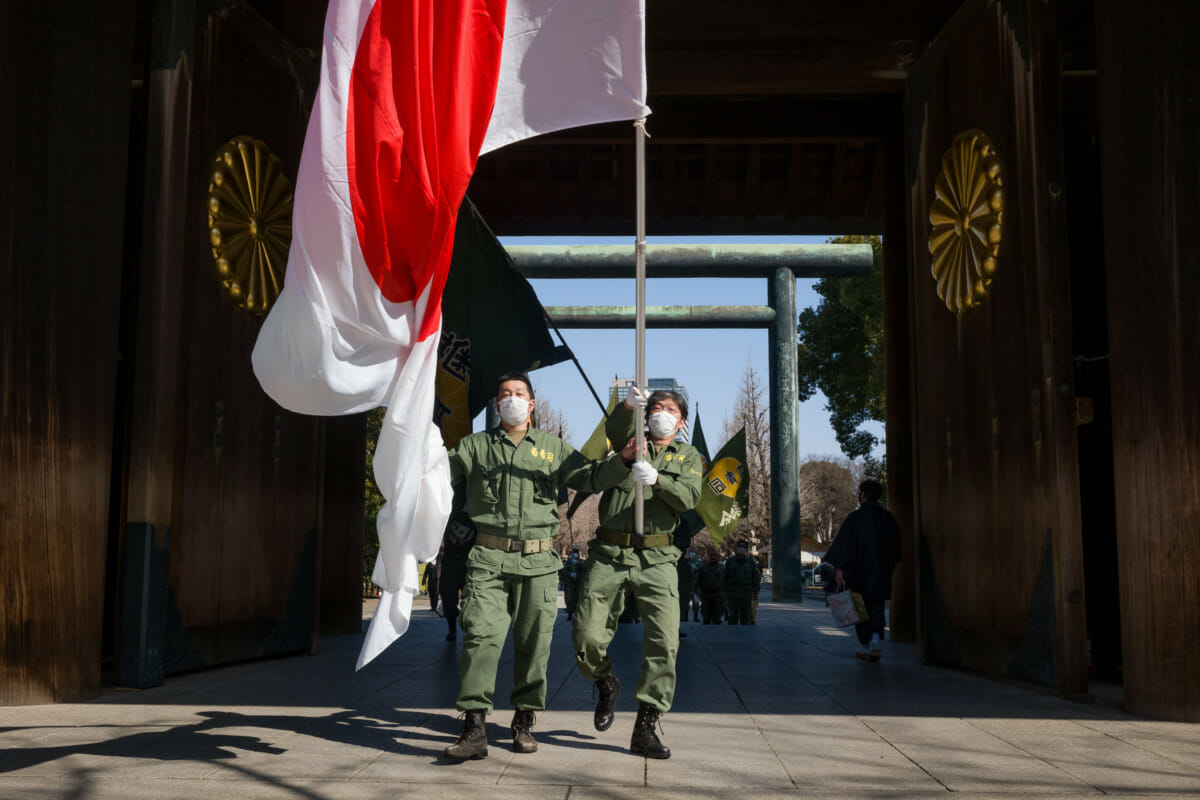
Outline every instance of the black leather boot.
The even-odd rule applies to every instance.
[[[511,731],[513,739],[513,751],[519,753],[532,753],[537,751],[538,747],[536,740],[532,737],[531,730],[535,724],[535,712],[531,710],[516,710],[511,725]]]
[[[621,684],[614,674],[594,682],[599,694],[594,714],[594,728],[599,731],[604,731],[610,728],[613,723],[615,715],[615,703],[621,692]]]
[[[637,718],[631,740],[630,750],[633,754],[658,759],[666,759],[670,757],[670,750],[659,739],[656,729],[661,713],[658,709],[641,702],[639,706]]]
[[[472,710],[466,712],[464,731],[457,741],[442,752],[447,759],[460,760],[486,758],[488,754],[485,724],[485,710]]]

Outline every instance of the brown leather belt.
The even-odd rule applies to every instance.
[[[480,532],[476,536],[476,544],[482,546],[507,552],[520,552],[524,555],[533,554],[552,550],[553,538],[520,540],[508,537],[492,535]]]
[[[597,532],[597,538],[604,542],[624,547],[632,547],[636,549],[651,549],[670,545],[670,536],[666,534],[656,534],[648,535],[632,533],[625,533],[603,528],[599,528]]]

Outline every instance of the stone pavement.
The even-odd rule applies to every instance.
[[[439,751],[455,738],[462,725],[454,710],[458,645],[444,642],[445,624],[420,601],[410,633],[359,674],[352,671],[361,636],[324,637],[320,654],[256,662],[169,678],[163,687],[137,692],[110,691],[92,702],[32,707],[0,707],[0,798],[110,798],[122,800],[209,798],[409,798],[509,800],[702,800],[742,795],[748,798],[969,798],[1200,797],[1200,726],[1133,719],[1110,704],[1075,704],[1044,693],[918,663],[914,646],[888,642],[881,664],[856,661],[848,633],[829,626],[828,613],[816,593],[803,604],[762,603],[756,627],[705,626],[687,622],[679,659],[680,682],[674,710],[663,718],[664,739],[674,753],[666,762],[641,759],[627,753],[636,704],[632,696],[640,659],[641,626],[622,626],[613,646],[617,672],[625,685],[614,728],[599,734],[591,726],[593,688],[574,672],[566,616],[558,618],[550,670],[549,706],[534,729],[541,751],[518,757],[509,747],[511,647],[501,663],[496,712],[489,719],[490,758],[461,764],[444,762]]]

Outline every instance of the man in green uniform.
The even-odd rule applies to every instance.
[[[492,708],[497,666],[511,622],[514,641],[514,687],[510,698],[515,711],[511,727],[515,752],[535,752],[538,746],[531,733],[536,712],[545,708],[547,664],[557,607],[557,572],[562,563],[551,545],[558,525],[557,495],[563,484],[594,494],[624,481],[630,473],[619,455],[602,462],[591,462],[559,438],[529,426],[534,402],[532,386],[524,373],[510,372],[500,377],[497,402],[502,424],[497,428],[465,437],[448,453],[453,482],[465,482],[466,510],[476,528],[475,545],[469,554],[461,622],[464,633],[457,708],[467,713],[461,737],[443,752],[447,758],[458,760],[488,756],[484,717]]]
[[[699,570],[697,580],[702,606],[703,625],[721,624],[724,611],[722,596],[723,573],[718,551],[714,548],[708,552],[708,562]]]
[[[584,677],[595,682],[600,694],[593,721],[597,731],[611,727],[620,684],[613,672],[608,647],[614,633],[613,612],[627,588],[631,588],[643,622],[643,665],[636,690],[639,707],[630,747],[632,753],[654,758],[668,758],[671,752],[659,739],[655,729],[659,716],[670,708],[676,683],[675,663],[679,640],[680,606],[676,563],[681,554],[670,539],[682,512],[693,507],[700,496],[703,472],[700,454],[693,446],[673,441],[686,419],[686,401],[674,392],[656,392],[647,399],[637,387],[632,387],[626,401],[612,412],[605,426],[609,441],[622,442],[633,436],[634,410],[642,401],[647,404],[649,427],[647,459],[632,464],[631,477],[603,495],[598,506],[601,526],[589,549],[590,566],[574,623],[574,643],[577,662]],[[643,535],[634,534],[635,482],[644,485]],[[631,462],[630,447],[622,455]]]
[[[739,540],[735,546],[735,557],[726,560],[724,574],[724,586],[729,615],[729,625],[749,625],[751,621],[751,610],[752,596],[757,578],[757,573],[753,562],[748,556],[748,548],[745,540]]]

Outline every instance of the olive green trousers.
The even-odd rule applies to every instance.
[[[464,633],[463,647],[460,662],[460,686],[456,707],[463,711],[492,709],[497,669],[504,643],[511,624],[514,646],[514,669],[511,702],[514,710],[544,710],[547,687],[547,669],[554,624],[557,613],[557,576],[555,572],[534,576],[505,575],[472,565],[468,569],[460,620]]]
[[[601,556],[596,556],[584,581],[574,619],[573,641],[577,664],[583,677],[592,682],[612,675],[612,662],[607,650],[617,628],[617,618],[623,605],[626,586],[632,586],[643,628],[643,660],[635,695],[637,700],[661,711],[670,710],[676,684],[676,660],[679,644],[680,606],[678,595],[678,577],[675,564],[670,562],[647,566],[640,558],[637,566],[618,565]]]

